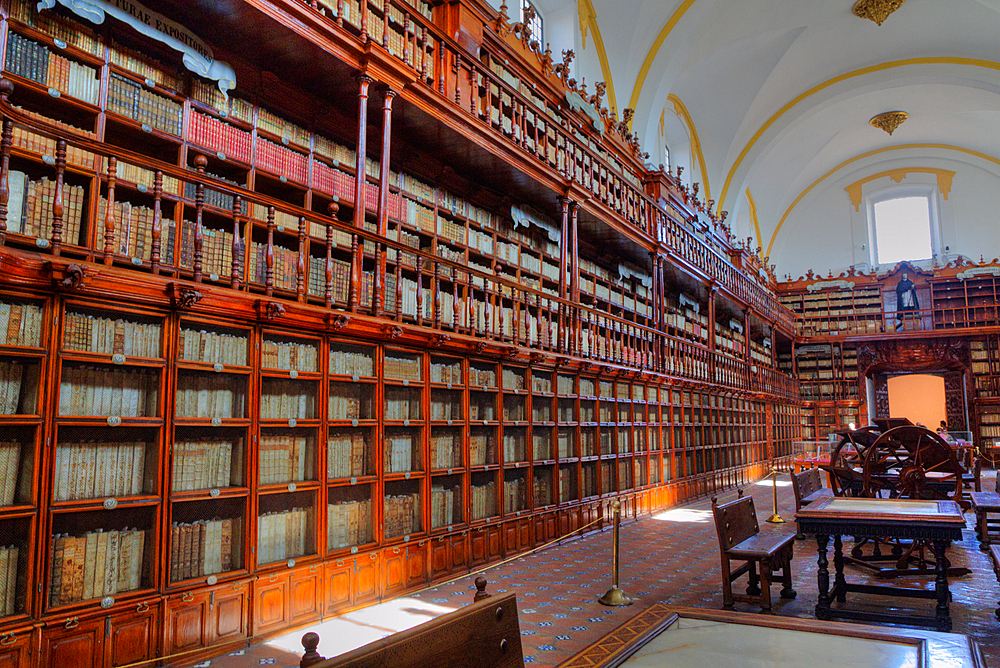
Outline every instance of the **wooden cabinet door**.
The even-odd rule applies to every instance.
[[[290,623],[288,611],[289,576],[287,572],[259,576],[254,585],[254,603],[252,636],[261,635],[286,628]]]
[[[294,625],[307,622],[321,617],[323,609],[323,588],[322,567],[318,564],[314,564],[292,573],[290,577],[289,592],[289,610],[290,624]]]
[[[518,541],[517,520],[508,520],[502,527],[504,555],[508,557],[514,555],[519,551],[518,546]]]
[[[158,656],[159,608],[144,602],[134,609],[108,617],[109,630],[106,645],[106,666],[113,668],[156,658]]]
[[[517,520],[518,541],[520,549],[525,550],[532,548],[534,543],[534,536],[532,522],[530,518],[526,518]]]
[[[36,638],[31,628],[10,631],[0,634],[0,668],[27,668],[32,665],[32,651]]]
[[[430,561],[431,579],[434,580],[451,573],[451,560],[450,537],[441,536],[430,541]]]
[[[570,531],[570,510],[560,510],[558,513],[558,532],[560,536],[566,536]]]
[[[73,617],[62,624],[42,629],[40,665],[48,667],[104,668],[104,639],[107,619],[103,617],[81,621]]]
[[[351,606],[355,565],[355,559],[342,559],[332,562],[328,562],[325,566],[325,610],[327,614],[333,614]]]
[[[402,591],[406,588],[407,578],[406,546],[386,548],[382,552],[383,582],[383,596],[389,597]]]
[[[450,537],[450,558],[452,571],[457,572],[470,569],[470,562],[468,533],[463,531],[462,533],[454,535]]]
[[[406,589],[425,586],[427,583],[428,559],[428,545],[426,541],[420,541],[416,544],[408,545],[406,549]]]
[[[488,540],[487,531],[485,528],[470,530],[470,544],[471,566],[477,566],[486,562],[488,557],[488,553],[487,544]]]
[[[502,556],[501,537],[500,526],[490,526],[486,528],[487,536],[487,557],[489,561],[499,560]]]
[[[544,542],[549,542],[556,539],[558,532],[558,519],[556,513],[548,513],[545,517],[545,530],[544,534],[545,538]],[[536,542],[538,542],[538,533],[536,533]]]
[[[367,555],[359,556],[355,558],[354,576],[352,582],[352,604],[357,605],[378,600],[381,594],[379,587],[381,566],[378,552],[374,552]]]
[[[208,617],[208,596],[202,592],[196,593],[186,593],[168,598],[165,605],[165,630],[164,655],[170,655],[204,647],[209,644],[206,634],[206,624]]]
[[[245,582],[238,582],[222,586],[212,591],[209,596],[209,614],[207,618],[207,624],[206,635],[208,644],[212,645],[239,638],[247,638],[247,630],[249,607],[248,602],[249,584]]]

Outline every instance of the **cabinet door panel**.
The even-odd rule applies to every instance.
[[[30,629],[22,631],[14,631],[12,639],[5,639],[5,644],[0,644],[0,668],[26,668],[31,665],[31,655],[33,635]]]
[[[487,556],[490,561],[498,559],[502,556],[501,545],[501,538],[500,527],[496,526],[487,527],[487,545],[488,551]]]
[[[108,649],[108,664],[112,668],[155,658],[157,646],[156,638],[158,626],[158,614],[154,611],[140,613],[134,612],[120,615],[111,618],[111,630]]]
[[[532,523],[530,519],[523,519],[518,521],[517,525],[518,529],[518,541],[520,549],[523,550],[531,548],[533,541]]]
[[[239,590],[229,588],[217,590],[215,594],[214,605],[209,620],[208,637],[209,643],[213,644],[239,637],[247,637],[247,616],[248,611],[247,598],[248,586],[244,583],[238,583]]]
[[[545,541],[548,542],[553,540],[557,537],[558,523],[556,513],[551,513],[545,516]]]
[[[518,539],[517,522],[512,520],[503,525],[503,533],[504,551],[505,555],[510,556],[518,552]]]
[[[384,581],[384,595],[389,596],[401,591],[406,587],[407,571],[405,560],[406,555],[404,546],[396,548],[388,548],[382,551],[384,573],[383,577]]]
[[[487,558],[487,535],[485,529],[474,530],[470,534],[471,562],[474,566],[485,562]]]
[[[270,576],[264,576],[255,583],[255,608],[253,617],[254,623],[253,635],[266,633],[284,628],[288,625],[287,603],[288,597],[288,576],[278,576],[272,581]]]
[[[448,537],[441,537],[432,541],[430,545],[431,555],[431,578],[435,579],[451,572],[450,545]]]
[[[294,624],[320,618],[322,610],[322,583],[319,566],[314,565],[302,572],[291,575],[289,604],[290,610],[290,622]]]
[[[105,618],[101,618],[80,623],[72,628],[58,627],[42,630],[42,640],[41,665],[54,667],[93,668],[103,668],[104,661],[103,650],[103,639],[105,631]]]
[[[352,576],[355,566],[353,560],[340,560],[326,565],[326,589],[325,593],[326,609],[327,613],[333,613],[350,606],[352,597]]]
[[[457,571],[469,569],[469,555],[467,534],[463,534],[452,536],[450,540],[450,559],[453,572]]]
[[[165,649],[166,655],[206,646],[205,629],[205,624],[207,613],[207,600],[200,594],[190,602],[184,602],[180,597],[167,602],[167,645]]]
[[[407,547],[406,556],[407,579],[406,584],[407,588],[423,585],[427,584],[427,567],[428,563],[427,551],[428,547],[426,543],[421,545]]]
[[[364,557],[359,557],[355,560],[354,587],[352,604],[357,605],[377,599],[380,595],[379,587],[380,571],[380,566],[377,553],[373,553]]]

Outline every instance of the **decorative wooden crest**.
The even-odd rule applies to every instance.
[[[183,308],[185,309],[193,307],[196,303],[202,300],[203,296],[201,292],[192,288],[171,283],[170,288],[171,299],[174,308]]]
[[[544,362],[546,358],[544,354],[536,352],[530,353],[530,360],[532,364],[538,364]]]
[[[342,313],[334,315],[330,314],[327,318],[328,324],[333,330],[338,331],[343,329],[350,323],[351,319],[349,315]]]
[[[259,317],[266,320],[272,321],[285,314],[287,310],[285,306],[277,302],[272,302],[258,299],[257,306]]]
[[[504,356],[508,358],[514,358],[518,356],[519,352],[519,348],[515,346],[509,346],[502,351]]]
[[[63,278],[57,281],[57,287],[67,290],[75,291],[80,289],[84,282],[86,275],[86,271],[84,267],[78,264],[70,264],[63,270]]]
[[[964,370],[971,367],[971,356],[967,341],[959,339],[899,339],[887,341],[876,341],[865,343],[858,348],[858,363],[859,377],[863,378],[873,372],[894,371],[920,372],[950,370]]]
[[[435,334],[430,337],[429,341],[429,345],[433,347],[440,347],[450,342],[452,338],[447,334]]]
[[[399,339],[403,335],[403,330],[402,326],[386,324],[381,327],[382,335],[391,340]]]

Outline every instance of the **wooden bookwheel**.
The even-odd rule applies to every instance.
[[[862,493],[864,463],[868,452],[876,441],[879,435],[878,429],[872,425],[853,431],[840,432],[841,438],[831,453],[830,465],[821,467],[830,473],[830,479],[833,493],[837,496],[858,496]]]
[[[919,426],[899,426],[884,432],[865,450],[863,464],[862,495],[868,497],[878,497],[886,494],[891,498],[934,499],[951,499],[962,503],[962,475],[965,471],[958,461],[954,450],[935,432]]]

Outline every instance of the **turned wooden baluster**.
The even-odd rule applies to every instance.
[[[540,348],[544,348],[542,309],[541,295],[536,293],[535,298],[536,335],[535,345]]]
[[[484,277],[483,297],[484,309],[484,331],[483,333],[485,338],[493,338],[494,318],[495,314],[493,310],[494,300],[493,291],[491,287],[491,282],[489,277]]]
[[[64,179],[66,163],[66,141],[60,138],[56,142],[56,177],[52,208],[52,221],[51,240],[52,254],[56,256],[61,255],[61,250],[64,215]],[[114,232],[112,228],[112,237],[111,241],[112,247],[114,242]],[[105,264],[110,264],[109,258],[105,256]],[[75,243],[80,240],[68,240]],[[107,240],[105,246],[107,247]]]
[[[422,325],[424,313],[423,306],[423,282],[424,272],[423,268],[424,264],[424,258],[418,255],[416,259],[416,321],[418,325]]]
[[[437,57],[438,83],[438,92],[443,95],[446,91],[445,86],[445,64],[444,45],[443,41],[438,41]]]
[[[423,81],[427,83],[428,77],[428,59],[427,52],[428,30],[426,26],[422,26],[422,36],[419,43],[421,56],[421,76]]]
[[[505,322],[503,301],[504,293],[504,286],[498,281],[494,281],[495,294],[495,321],[497,322],[498,340],[504,340]],[[494,267],[495,274],[499,277],[500,273],[500,266],[498,262]]]
[[[460,84],[461,64],[462,62],[460,54],[456,52],[453,59],[452,68],[455,84],[454,100],[457,106],[461,104],[461,93]]]
[[[530,293],[522,293],[522,316],[523,320],[522,331],[522,342],[526,345],[530,345]]]
[[[343,26],[344,6],[344,0],[337,0],[337,11],[336,24],[339,26]]]
[[[202,282],[203,264],[203,220],[204,198],[204,185],[200,179],[196,184],[195,210],[194,251],[193,260],[194,282]],[[199,176],[203,178],[207,164],[207,158],[203,155],[197,155],[194,160]],[[109,212],[111,207],[109,202]]]
[[[469,72],[469,79],[470,101],[469,111],[474,117],[479,118],[477,104],[479,96],[478,93],[478,71],[473,63],[475,62],[470,60],[468,72]]]
[[[301,215],[298,220],[298,253],[296,269],[296,291],[297,301],[301,302],[305,302],[306,282],[306,267],[305,263],[306,245],[306,219]]]
[[[385,260],[383,256],[385,249],[382,243],[376,242],[375,247],[375,262],[376,264],[373,277],[373,288],[371,298],[371,307],[373,316],[377,317],[381,317],[383,304],[382,302]]]
[[[13,122],[4,118],[0,135],[0,246],[4,246],[8,223],[9,185],[9,163],[12,141]],[[0,96],[5,102],[12,86],[8,80],[2,79],[0,83]]]
[[[401,251],[397,249],[396,256],[396,261],[394,274],[395,278],[395,295],[394,314],[397,321],[402,320],[402,264],[403,260]]]
[[[403,12],[404,16],[403,33],[403,46],[402,59],[405,64],[412,67],[413,65],[410,59],[410,38],[411,33],[410,28],[410,16],[408,12]]]
[[[360,295],[361,279],[361,261],[359,258],[359,242],[357,234],[352,234],[351,239],[351,254],[353,259],[351,264],[348,300],[348,307],[351,312],[356,312]]]
[[[240,252],[242,247],[241,241],[242,235],[241,231],[242,223],[242,197],[238,195],[234,197],[232,214],[233,220],[233,235],[231,253],[230,281],[231,287],[235,290],[239,290],[241,285],[241,274],[240,270],[242,257]]]
[[[115,251],[114,247],[116,232],[116,223],[114,215],[116,179],[117,175],[117,161],[115,157],[108,157],[108,164],[107,187],[108,189],[104,225],[103,261],[105,265],[112,265]],[[62,200],[58,197],[58,215],[56,215],[56,207],[54,202],[53,211],[52,247],[54,255],[59,255],[62,238]],[[57,143],[57,154],[59,149]]]
[[[162,196],[163,176],[162,171],[158,170],[154,173],[153,193],[152,243],[151,256],[151,269],[153,274],[157,276],[160,272],[161,254]]]
[[[565,309],[565,305],[563,302],[559,302],[558,306],[557,323],[558,330],[557,331],[557,347],[560,352],[565,351],[565,320],[566,316]]]
[[[360,0],[360,40],[362,44],[367,43],[369,39],[368,26],[368,0]]]
[[[334,228],[332,222],[327,222],[326,227],[325,250],[325,272],[324,301],[326,308],[331,308],[333,304],[333,290],[334,268],[332,256],[332,252],[334,244],[333,237]],[[328,211],[331,218],[335,219],[339,208],[339,203],[335,201],[328,204]]]
[[[383,0],[383,34],[382,47],[388,50],[389,46],[389,36],[390,32],[389,23],[389,0]]]
[[[478,328],[477,310],[475,306],[475,300],[473,278],[473,274],[467,274],[466,297],[467,327],[469,335],[475,335]]]
[[[440,276],[440,264],[436,261],[434,264],[433,279],[433,327],[440,330],[441,324],[441,316],[442,310]]]
[[[452,281],[452,330],[457,332],[459,325],[459,294],[458,281],[459,277],[457,271],[453,270]]]
[[[275,215],[275,210],[273,206],[269,206],[267,214],[267,244],[265,254],[265,292],[268,297],[273,296],[274,288],[274,249]]]

